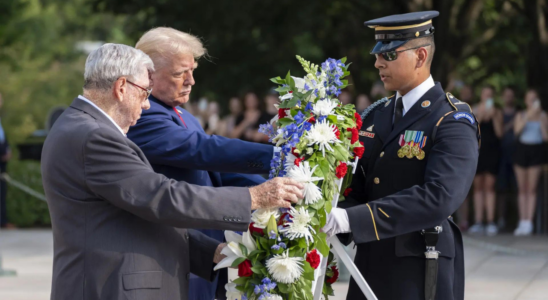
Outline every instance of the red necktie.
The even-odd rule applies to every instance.
[[[186,127],[188,128],[185,122],[182,117],[179,113],[177,109],[174,107],[173,108],[173,109],[175,112],[179,117],[185,126]]]

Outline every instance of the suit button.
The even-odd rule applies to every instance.
[[[380,154],[381,159],[384,155],[384,151],[380,153]]]
[[[377,177],[374,178],[374,183],[377,184],[381,183],[380,182],[380,179]]]
[[[224,222],[225,221],[228,221],[228,218],[227,217],[223,217]]]
[[[242,218],[238,217],[237,220],[237,221],[241,222],[239,221],[242,221]]]

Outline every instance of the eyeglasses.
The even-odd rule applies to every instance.
[[[127,82],[140,89],[146,92],[146,96],[145,100],[148,99],[148,98],[152,92],[153,88],[148,88],[148,89],[134,83],[128,80],[126,80]]]
[[[425,45],[424,45],[412,48],[402,50],[398,51],[394,51],[384,52],[379,54],[375,54],[375,56],[378,60],[378,56],[381,55],[387,61],[395,61],[398,57],[398,53],[406,51],[411,50],[417,49],[423,47],[429,46],[432,44],[427,44]]]

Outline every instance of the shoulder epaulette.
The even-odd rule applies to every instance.
[[[436,124],[432,134],[432,141],[434,141],[439,126],[443,119],[449,115],[455,112],[464,112],[468,113],[473,116],[476,124],[478,144],[481,148],[481,133],[479,125],[475,116],[473,113],[471,108],[468,103],[460,101],[456,98],[450,93],[446,93],[446,98],[449,103],[454,110],[443,115]]]
[[[389,97],[385,97],[375,102],[368,107],[362,112],[361,116],[362,120],[366,120],[364,119],[376,108],[383,104],[387,103],[393,95]]]
[[[450,93],[448,91],[446,94],[446,98],[455,111],[462,111],[472,113],[472,110],[468,103],[464,102],[463,102],[459,100]]]

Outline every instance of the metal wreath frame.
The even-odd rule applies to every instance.
[[[377,300],[377,298],[347,252],[345,250],[342,244],[339,240],[336,235],[335,235],[328,239],[328,245],[333,245],[332,251],[338,255],[341,261],[347,268],[361,290],[368,300]],[[320,300],[322,295],[327,265],[327,257],[322,256],[319,268],[315,269],[315,276],[316,280],[312,283],[312,291],[314,296],[314,300]],[[336,208],[338,204],[338,201],[343,180],[338,179],[338,189],[336,192],[332,201],[332,207]],[[354,162],[349,162],[348,164],[353,166],[352,173],[354,175],[357,165],[358,159],[357,156]]]

